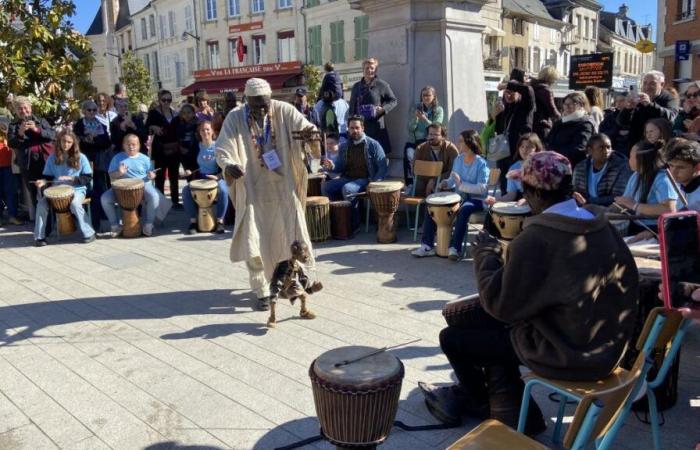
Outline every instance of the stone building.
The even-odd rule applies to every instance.
[[[599,12],[603,6],[594,0],[542,0],[547,9],[554,18],[567,24],[561,36],[561,45],[563,58],[562,63],[562,73],[567,76],[570,69],[570,55],[597,53],[599,19]]]

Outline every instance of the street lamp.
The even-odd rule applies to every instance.
[[[196,69],[199,70],[200,66],[200,54],[199,56],[200,51],[199,47],[200,41],[200,37],[187,31],[183,31],[182,35],[181,36],[182,41],[186,41],[188,38],[188,36],[194,38],[196,41],[195,52],[196,50],[196,60],[195,58]]]
[[[200,37],[193,34],[187,31],[183,31],[181,38],[184,42],[185,41],[188,39],[188,35],[189,36],[196,39],[199,43],[200,39]]]

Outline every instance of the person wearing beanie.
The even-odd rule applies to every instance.
[[[230,252],[231,262],[245,262],[248,268],[250,285],[257,297],[259,310],[268,310],[270,302],[270,282],[277,263],[291,258],[290,250],[292,242],[299,241],[312,248],[305,220],[305,206],[308,173],[305,164],[305,152],[303,142],[295,139],[294,133],[298,132],[308,138],[317,129],[294,106],[288,103],[271,99],[271,88],[268,82],[259,78],[250,78],[245,85],[245,104],[232,110],[225,119],[215,145],[216,161],[223,171],[229,194],[236,213]],[[321,158],[320,149],[314,157]]]
[[[591,381],[606,377],[614,370],[621,358],[634,326],[637,309],[639,277],[634,260],[626,244],[604,215],[604,210],[595,206],[579,207],[571,197],[571,165],[565,157],[555,152],[547,151],[533,154],[526,159],[519,174],[525,197],[534,215],[525,220],[523,230],[508,246],[508,258],[504,260],[502,246],[491,235],[481,232],[472,250],[480,303],[469,311],[468,325],[460,327],[449,326],[440,332],[440,344],[455,372],[459,385],[441,388],[419,382],[429,410],[443,421],[459,422],[463,414],[490,416],[513,428],[517,427],[524,386],[519,369],[521,364],[543,377],[566,380]],[[544,430],[545,423],[536,404],[531,398],[525,433],[534,435]]]

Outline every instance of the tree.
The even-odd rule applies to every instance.
[[[131,52],[126,52],[122,57],[121,65],[122,69],[122,75],[119,81],[126,86],[130,106],[135,112],[141,102],[149,106],[153,99],[154,93],[149,72],[141,59],[137,57]]]
[[[316,103],[316,97],[321,85],[322,79],[321,73],[320,69],[316,66],[309,64],[303,66],[303,71],[305,83],[307,87],[307,101],[312,105]]]
[[[39,114],[50,115],[65,108],[75,81],[89,74],[92,70],[94,60],[90,44],[86,37],[75,30],[68,18],[75,14],[75,3],[71,0],[0,0],[0,97],[3,98],[9,93],[28,96],[33,99],[33,108]]]

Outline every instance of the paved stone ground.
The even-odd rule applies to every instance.
[[[410,424],[435,423],[423,406],[416,381],[451,382],[452,373],[438,346],[438,332],[444,325],[440,312],[445,303],[475,291],[471,262],[452,263],[435,257],[419,262],[410,256],[411,236],[403,231],[397,244],[375,245],[373,233],[361,234],[351,241],[331,241],[317,246],[318,274],[326,289],[312,298],[311,306],[319,317],[311,322],[297,319],[297,309],[280,302],[278,329],[271,331],[265,328],[266,313],[254,311],[244,266],[228,262],[229,234],[184,236],[180,229],[185,220],[182,213],[173,213],[153,238],[101,240],[87,246],[68,238],[44,248],[33,248],[29,227],[0,228],[0,450],[59,448],[66,449],[272,449],[317,434],[318,428],[307,369],[312,360],[326,350],[352,343],[380,347],[420,338],[420,342],[392,351],[406,366],[398,419]],[[662,439],[666,449],[691,449],[700,438],[700,348],[696,327],[691,333],[683,350],[678,403],[667,415]],[[395,429],[382,449],[442,449],[476,425],[472,420],[457,430],[410,432]],[[614,448],[629,449],[651,448],[649,428],[631,416]],[[548,416],[554,416],[556,407],[539,392],[536,397]],[[329,449],[327,443],[305,447]]]

